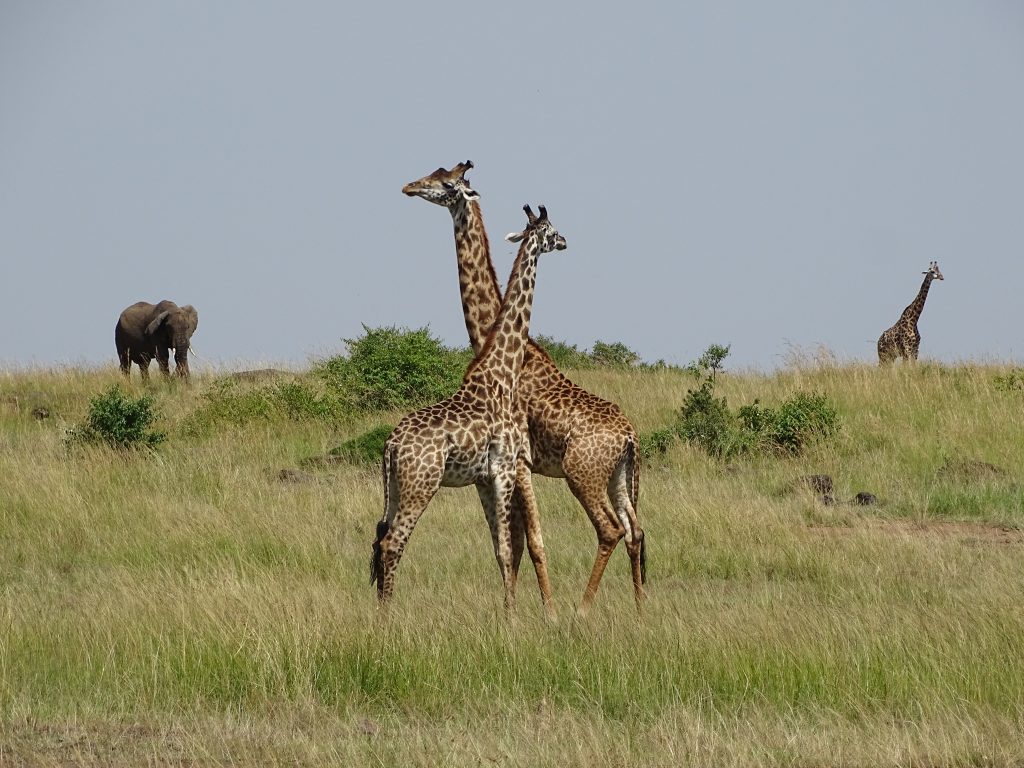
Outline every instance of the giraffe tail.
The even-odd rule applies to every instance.
[[[392,501],[397,491],[397,479],[395,475],[394,450],[391,445],[385,444],[382,460],[382,473],[384,497],[384,512],[383,516],[376,525],[376,536],[372,546],[372,551],[370,569],[370,585],[377,583],[380,588],[383,574],[383,556],[381,542],[390,530],[390,525]]]
[[[637,440],[635,435],[631,435],[628,439],[624,458],[630,502],[634,516],[637,514],[638,506],[640,462]],[[645,533],[638,525],[635,533],[639,539],[640,545],[640,561],[641,583],[646,584],[647,574],[646,538]]]
[[[370,584],[372,585],[382,578],[383,572],[383,562],[381,541],[387,534],[390,529],[390,523],[386,520],[381,520],[377,522],[376,531],[376,538],[372,546],[372,551],[370,573]]]

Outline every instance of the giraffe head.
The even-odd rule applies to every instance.
[[[929,266],[929,269],[923,272],[922,274],[929,275],[934,279],[943,280],[945,279],[939,269],[936,261],[932,261]]]
[[[509,233],[504,239],[514,243],[519,242],[532,235],[538,239],[540,253],[545,253],[555,250],[563,250],[567,247],[565,238],[557,232],[549,220],[545,206],[539,206],[539,217],[533,213],[529,205],[524,205],[523,209],[527,215],[528,223],[527,228],[521,232]]]
[[[466,201],[478,200],[479,196],[470,186],[464,174],[473,167],[473,163],[468,160],[455,166],[450,171],[440,167],[432,173],[416,181],[411,182],[405,185],[402,190],[408,197],[416,196],[433,203],[450,208]]]

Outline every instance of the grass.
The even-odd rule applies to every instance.
[[[756,456],[725,466],[680,443],[643,468],[639,514],[649,536],[649,604],[641,620],[633,609],[626,556],[616,552],[587,621],[572,617],[595,552],[593,529],[561,480],[535,478],[559,620],[544,622],[528,560],[521,573],[517,616],[506,622],[489,536],[473,489],[442,490],[421,520],[398,573],[395,603],[387,616],[378,615],[368,578],[370,546],[382,501],[378,469],[341,464],[307,471],[306,482],[282,483],[276,473],[402,414],[372,414],[342,422],[278,415],[246,423],[202,410],[212,379],[129,388],[153,393],[168,439],[154,454],[65,444],[63,432],[84,419],[90,398],[119,380],[115,369],[0,372],[0,765],[198,765],[249,764],[472,765],[1021,765],[1024,761],[1024,616],[1019,608],[1024,589],[1024,403],[1021,392],[995,386],[1011,368],[974,365],[877,368],[801,364],[774,374],[734,373],[720,376],[717,391],[735,406],[755,399],[774,404],[799,391],[825,392],[840,408],[840,435],[796,458]],[[621,404],[642,432],[667,424],[693,380],[678,371],[574,371],[578,383]],[[842,501],[865,489],[880,499],[875,507],[823,506],[793,482],[800,474],[831,473]],[[970,461],[991,463],[1002,473],[970,472]],[[30,411],[42,403],[52,416],[37,421]]]

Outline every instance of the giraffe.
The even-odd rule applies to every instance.
[[[639,486],[639,449],[637,432],[618,406],[591,394],[563,375],[545,351],[532,340],[528,341],[518,392],[527,410],[533,473],[564,479],[590,519],[597,536],[597,553],[577,612],[583,616],[590,610],[607,563],[620,540],[624,538],[630,560],[635,601],[639,611],[645,598],[646,566],[645,536],[636,515]],[[448,208],[453,220],[464,319],[474,351],[481,349],[499,310],[501,296],[477,195],[464,176],[474,165],[468,160],[448,170],[442,168],[403,187],[403,193]],[[513,496],[513,523],[520,516],[529,520],[538,516],[528,471]],[[513,568],[517,570],[522,553],[521,527],[513,525]]]
[[[891,363],[900,357],[913,362],[917,360],[921,337],[917,324],[922,311],[933,279],[945,280],[936,262],[932,261],[929,266],[919,292],[911,304],[906,307],[898,321],[891,327],[882,333],[877,342],[877,349],[880,366]]]
[[[529,328],[539,254],[566,249],[566,241],[554,228],[543,205],[535,216],[529,206],[524,206],[529,226],[514,237],[521,242],[497,319],[485,342],[466,371],[461,387],[450,398],[404,417],[387,439],[383,452],[384,515],[378,523],[371,562],[371,583],[376,582],[379,604],[386,605],[392,594],[397,566],[417,521],[440,486],[460,487],[475,483],[489,525],[495,554],[504,585],[506,612],[514,608],[515,574],[513,569],[510,521],[511,498],[521,468],[530,461],[525,413],[514,395],[520,379]],[[541,583],[542,596],[550,588]]]

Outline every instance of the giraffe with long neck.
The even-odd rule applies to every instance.
[[[416,523],[439,488],[476,485],[491,532],[493,546],[504,586],[506,611],[514,608],[515,590],[511,527],[511,502],[519,467],[530,461],[525,414],[516,398],[527,344],[539,254],[566,249],[565,240],[550,223],[544,206],[536,217],[526,205],[528,228],[516,236],[521,242],[496,321],[467,370],[460,388],[450,398],[412,413],[401,420],[386,441],[383,454],[384,515],[378,524],[371,565],[371,583],[376,582],[380,604],[387,603],[393,592],[396,569]],[[542,583],[542,595],[551,591]]]
[[[912,361],[917,361],[921,337],[918,327],[918,322],[928,295],[931,282],[935,279],[945,280],[938,267],[937,262],[933,261],[924,273],[925,276],[917,296],[905,309],[897,322],[881,334],[877,343],[878,358],[881,365],[892,363],[899,357]]]
[[[636,511],[639,486],[639,440],[635,429],[618,406],[591,394],[565,377],[544,350],[531,339],[528,343],[518,392],[528,416],[533,473],[564,479],[585,510],[598,536],[597,554],[578,609],[585,615],[593,601],[606,566],[619,541],[623,539],[630,559],[634,596],[639,610],[645,597],[646,555],[644,531],[638,523]],[[473,164],[468,160],[446,171],[443,167],[403,188],[405,195],[419,197],[447,208],[453,218],[460,287],[466,326],[474,350],[479,350],[498,314],[501,296],[477,195],[464,176]],[[523,517],[529,550],[534,557],[534,544],[530,539],[532,523],[538,516],[528,472],[524,472],[513,500],[513,520]],[[517,570],[523,549],[520,536],[513,544]],[[513,527],[514,536],[519,535],[522,527]]]

